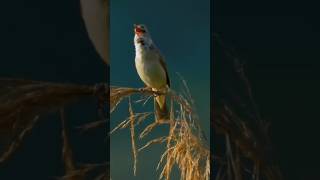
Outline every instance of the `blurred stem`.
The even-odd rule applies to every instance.
[[[60,111],[61,122],[62,126],[62,130],[63,144],[62,151],[64,163],[65,169],[65,173],[68,174],[75,170],[76,169],[74,164],[73,155],[69,141],[67,133],[66,123],[65,116],[64,108],[61,108]]]

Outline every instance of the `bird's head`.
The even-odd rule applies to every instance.
[[[153,42],[151,38],[150,34],[146,26],[147,25],[141,24],[134,24],[134,31],[135,35],[134,40],[135,45],[138,46],[148,47],[152,46]]]
[[[134,31],[135,35],[139,36],[139,37],[148,35],[149,33],[147,29],[146,25],[140,24],[134,24]]]

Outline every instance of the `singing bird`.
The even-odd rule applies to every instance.
[[[148,87],[153,89],[151,90],[157,91],[166,92],[170,86],[170,82],[169,78],[166,64],[163,57],[160,52],[158,48],[157,48],[152,40],[150,33],[145,25],[141,24],[138,25],[134,25],[134,29],[135,37],[134,35],[135,55],[135,64],[137,72],[140,78],[144,83]],[[154,97],[154,101],[156,120],[164,119],[168,119],[169,115],[166,104],[166,95],[159,95]]]

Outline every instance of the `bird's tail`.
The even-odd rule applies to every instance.
[[[164,120],[169,119],[169,114],[166,103],[166,96],[164,95],[159,95],[161,96],[156,96],[154,102],[155,112],[156,120]]]

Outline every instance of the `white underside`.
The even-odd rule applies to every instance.
[[[160,63],[159,56],[155,53],[149,52],[144,54],[140,54],[140,56],[136,56],[135,63],[138,74],[143,82],[149,87],[153,88],[158,89],[158,90],[163,88],[166,87],[167,82],[166,73],[164,69],[161,65]]]
[[[148,38],[144,37],[145,43],[148,45],[144,45],[137,43],[137,35],[136,35],[134,40],[136,53],[135,62],[136,68],[141,80],[145,83],[146,86],[150,87],[154,90],[160,91],[166,89],[167,87],[167,75],[165,70],[160,61],[161,56],[157,50],[150,48],[151,43],[152,45],[152,40]],[[164,108],[165,102],[165,96],[157,96],[155,99],[162,110]]]

